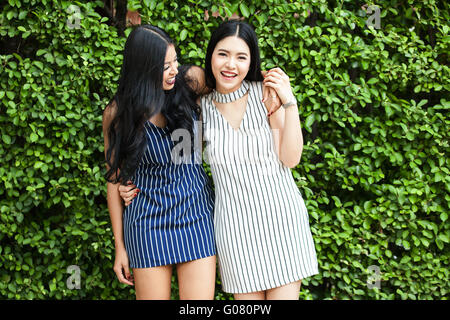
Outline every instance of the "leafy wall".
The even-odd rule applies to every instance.
[[[150,23],[164,28],[176,42],[181,62],[202,65],[210,33],[226,17],[237,14],[253,25],[258,35],[264,68],[281,67],[290,75],[298,101],[305,143],[302,161],[292,172],[310,212],[310,223],[318,254],[320,274],[303,281],[301,299],[448,299],[449,226],[448,219],[450,196],[448,119],[449,99],[448,36],[449,6],[445,1],[423,0],[363,2],[351,1],[230,1],[220,5],[212,1],[128,1],[128,9],[139,11],[142,23]],[[122,30],[107,6],[108,1],[7,0],[0,5],[0,297],[7,299],[134,299],[134,290],[118,283],[113,271],[114,245],[106,203],[101,122],[102,110],[113,94],[117,85],[125,37],[131,29]],[[79,290],[73,285],[72,265],[80,272]],[[221,291],[218,277],[216,299],[230,299]],[[177,298],[175,274],[172,297]]]

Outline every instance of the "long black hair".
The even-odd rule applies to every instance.
[[[223,23],[213,32],[207,48],[205,59],[205,75],[206,85],[210,88],[216,88],[216,82],[212,71],[211,64],[212,55],[218,42],[227,37],[232,36],[237,36],[246,42],[250,50],[250,65],[249,70],[244,80],[255,81],[264,81],[261,72],[261,67],[260,54],[257,37],[256,33],[250,25],[240,20],[230,20]]]
[[[174,43],[165,31],[157,27],[149,25],[142,25],[133,30],[128,36],[123,53],[123,61],[118,88],[109,106],[115,105],[112,119],[107,132],[108,136],[109,146],[106,152],[106,161],[109,167],[105,177],[108,182],[125,184],[127,180],[132,179],[144,151],[147,142],[144,131],[144,123],[155,114],[161,113],[166,117],[169,133],[178,128],[188,129],[193,137],[193,116],[199,114],[199,109],[196,103],[196,95],[190,88],[185,79],[188,67],[180,67],[173,90],[163,91],[163,81],[164,65],[167,48]]]

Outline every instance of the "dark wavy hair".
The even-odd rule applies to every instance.
[[[237,36],[246,42],[250,50],[250,57],[251,61],[248,73],[245,78],[245,80],[254,81],[263,81],[263,77],[261,73],[261,64],[259,47],[256,33],[250,25],[245,22],[238,20],[230,20],[223,23],[213,32],[207,48],[205,59],[205,75],[206,85],[210,88],[216,88],[216,81],[213,74],[211,66],[211,61],[213,52],[218,42],[227,37],[232,36]]]
[[[117,92],[109,105],[114,107],[114,115],[107,131],[109,144],[106,154],[106,161],[109,167],[106,173],[106,178],[108,182],[125,184],[127,180],[132,179],[146,146],[147,141],[144,131],[144,123],[154,115],[162,113],[167,120],[168,134],[179,128],[188,129],[193,138],[193,129],[194,117],[199,115],[199,108],[196,102],[197,94],[191,89],[186,76],[189,66],[179,67],[174,88],[167,91],[163,90],[164,61],[168,47],[175,44],[165,31],[157,27],[149,25],[142,25],[133,30],[128,36],[123,53],[123,60]]]

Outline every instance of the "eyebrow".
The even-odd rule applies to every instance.
[[[230,53],[231,52],[225,49],[218,49],[218,51],[222,51],[226,53]],[[239,52],[236,54],[240,55],[244,55],[248,56],[249,55],[245,52]]]
[[[176,55],[175,58],[173,61],[173,62],[177,60],[178,58]],[[169,61],[167,62],[163,63],[165,64],[169,64],[171,62]]]

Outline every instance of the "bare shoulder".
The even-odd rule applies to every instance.
[[[193,91],[195,92],[199,95],[203,95],[208,93],[212,90],[206,86],[206,83],[205,72],[203,68],[196,66],[190,66],[186,73],[186,80]]]
[[[190,66],[186,73],[187,77],[192,80],[195,80],[199,82],[205,82],[205,72],[203,68],[196,66]]]
[[[117,111],[117,105],[115,100],[114,100],[108,104],[105,108],[103,112],[102,118],[103,124],[103,128],[108,127],[115,115]]]

